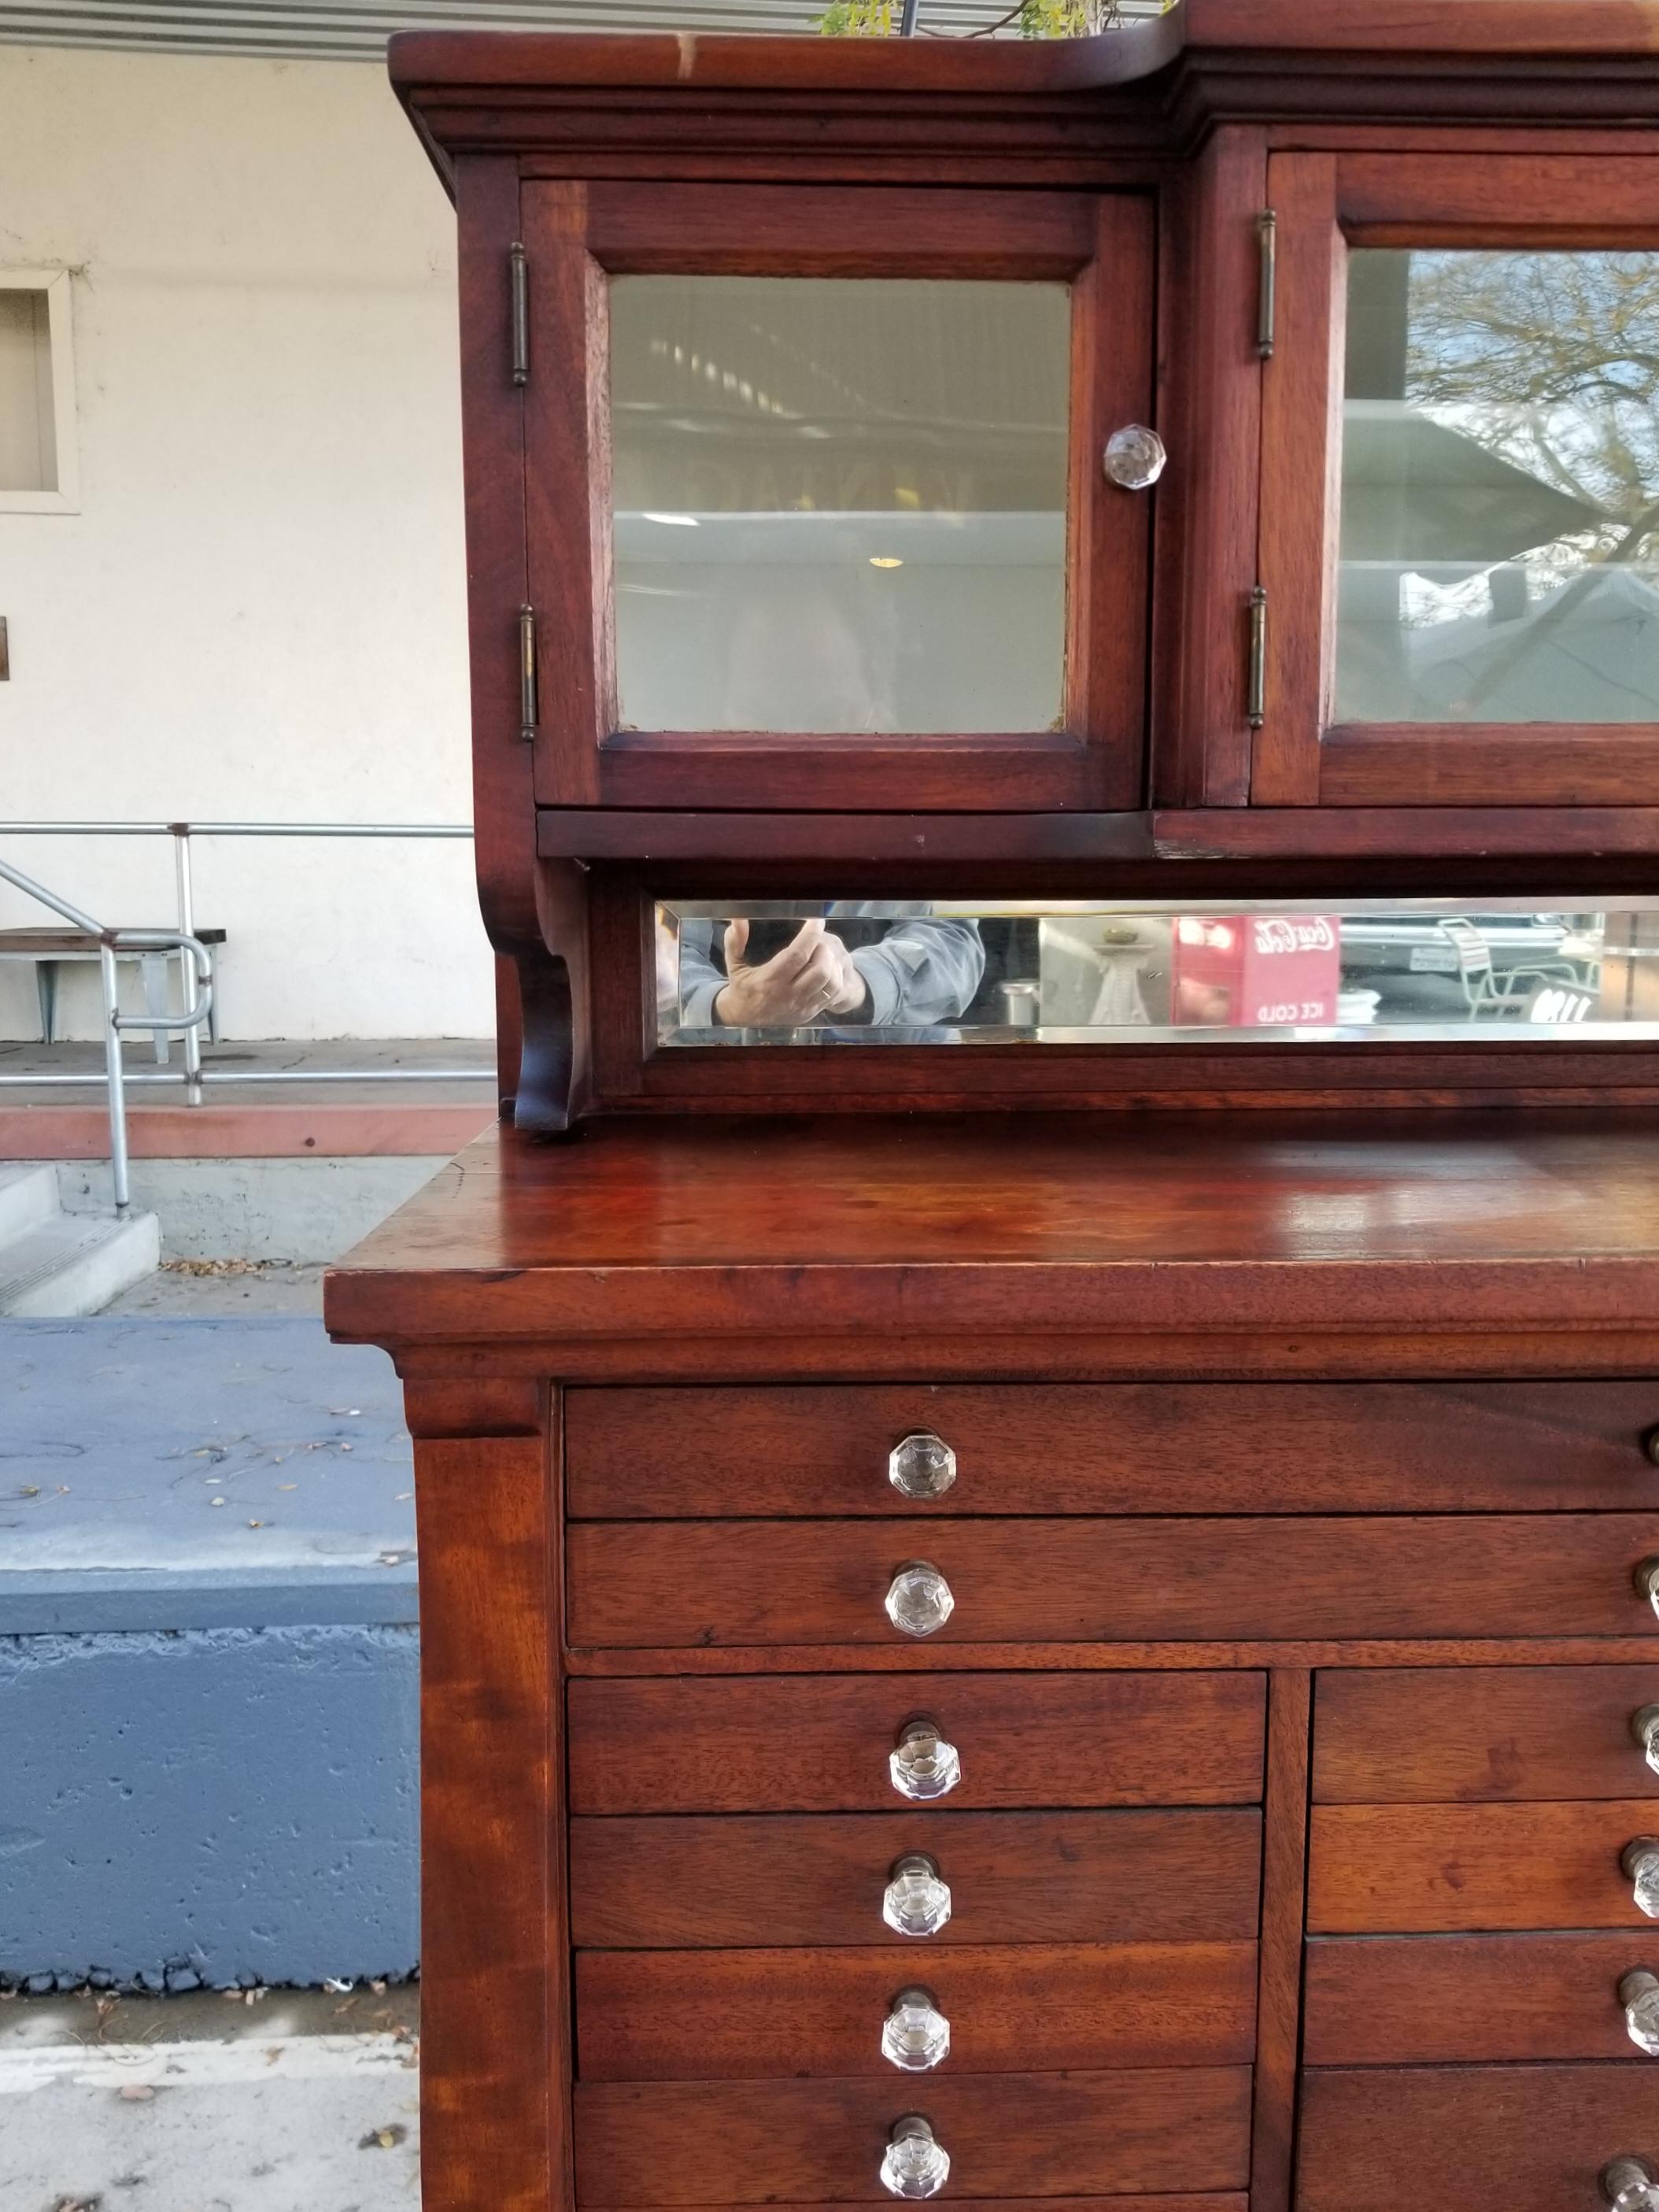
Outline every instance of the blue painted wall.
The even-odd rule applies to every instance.
[[[333,1626],[3,1638],[0,1649],[0,1979],[23,1983],[181,1988],[406,1975],[417,1965],[417,1632],[407,1627]]]
[[[383,1353],[331,1346],[315,1321],[77,1321],[0,1323],[0,1985],[186,1988],[407,1976],[418,1960],[418,1702],[411,1456],[395,1376]]]

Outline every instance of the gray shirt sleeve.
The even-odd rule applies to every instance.
[[[851,956],[869,992],[867,1007],[853,1020],[860,1025],[927,1027],[955,1021],[972,1000],[983,974],[986,956],[976,922],[916,915],[896,920],[878,944],[856,950]],[[706,918],[687,917],[680,924],[681,1023],[686,1028],[719,1027],[713,1003],[727,978],[714,957],[715,922]]]

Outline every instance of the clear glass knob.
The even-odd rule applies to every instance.
[[[1168,453],[1157,431],[1140,424],[1128,424],[1112,433],[1105,447],[1102,463],[1108,480],[1120,488],[1134,490],[1147,489],[1158,481],[1165,465]]]
[[[1636,1571],[1634,1580],[1638,1593],[1650,1603],[1656,1613],[1659,1616],[1659,1557],[1651,1557],[1643,1561]]]
[[[1632,2043],[1647,2055],[1659,2057],[1659,1977],[1646,1969],[1636,1969],[1624,1975],[1619,1985],[1619,2000],[1624,2008],[1627,2032]]]
[[[939,1932],[951,1920],[952,1907],[951,1891],[941,1876],[936,1862],[926,1854],[908,1854],[895,1863],[884,1894],[882,1917],[885,1924],[896,1932],[909,1937],[928,1937]]]
[[[891,1624],[902,1632],[917,1638],[933,1635],[947,1623],[955,1607],[955,1599],[947,1581],[940,1571],[928,1562],[911,1562],[900,1568],[894,1577],[885,1598],[885,1610]]]
[[[1632,1732],[1643,1750],[1646,1763],[1656,1774],[1659,1774],[1659,1703],[1643,1707],[1632,1717]]]
[[[882,2055],[894,2066],[906,2071],[927,2071],[937,2067],[950,2055],[951,2026],[930,1991],[918,1988],[905,1989],[895,1999],[883,2025],[881,2041]]]
[[[953,1486],[957,1476],[957,1459],[953,1449],[932,1431],[909,1433],[895,1446],[889,1455],[889,1480],[894,1489],[908,1498],[928,1499],[941,1496]]]
[[[1613,2212],[1659,2212],[1659,2180],[1648,2160],[1626,2154],[1613,2158],[1603,2170],[1599,2181],[1605,2201]]]
[[[902,1796],[915,1802],[929,1802],[946,1796],[957,1786],[962,1778],[958,1749],[942,1735],[936,1723],[926,1717],[907,1722],[888,1760],[892,1787]]]
[[[894,2123],[878,2172],[882,2184],[894,2196],[908,2199],[926,2199],[938,2195],[947,2182],[951,2166],[949,2154],[935,2138],[930,2122],[919,2115],[907,2115]]]
[[[1648,1837],[1633,1839],[1624,1850],[1621,1859],[1622,1869],[1632,1885],[1633,1900],[1639,1910],[1649,1918],[1659,1919],[1659,1838]]]

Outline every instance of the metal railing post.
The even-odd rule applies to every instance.
[[[179,933],[185,937],[194,937],[192,860],[189,823],[175,823],[168,826],[173,843]],[[187,1104],[197,1105],[202,1103],[200,1024],[193,1023],[184,1031],[183,1048]],[[185,1012],[193,1011],[196,1001],[191,963],[187,957],[181,957],[180,983]]]
[[[104,1007],[104,1033],[113,1202],[118,1214],[127,1212],[130,1203],[130,1183],[122,1045],[118,1024],[118,971],[113,949],[106,939],[99,946]]]

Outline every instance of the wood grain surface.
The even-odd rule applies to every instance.
[[[422,2198],[428,2212],[550,2212],[569,2202],[569,2007],[563,1917],[565,1820],[557,1740],[557,1500],[543,1437],[417,1442],[417,1510],[422,1545]]]
[[[1320,1803],[1636,1799],[1650,1791],[1659,1820],[1659,1784],[1631,1729],[1633,1713],[1659,1700],[1659,1666],[1466,1667],[1446,1670],[1361,1668],[1321,1672],[1316,1685],[1312,1794]]]
[[[1311,1818],[1308,1920],[1310,1930],[1328,1933],[1626,1928],[1651,1932],[1653,1926],[1638,1909],[1619,1860],[1632,1838],[1659,1832],[1654,1803],[1640,1801],[1577,1803],[1316,1807]]]
[[[1298,2178],[1299,2212],[1427,2212],[1440,2207],[1474,2212],[1601,2212],[1598,2176],[1609,2158],[1626,2151],[1654,2155],[1656,2085],[1650,2061],[1630,2064],[1310,2071],[1306,2082]]]
[[[1040,2060],[1074,2069],[1249,2064],[1255,2046],[1255,1943],[1137,1943],[962,1948],[926,1954],[919,1942],[902,1960],[886,1948],[580,1951],[574,1960],[578,2078],[592,2081],[871,2076],[923,2099],[935,2079],[1029,2070]],[[906,2083],[881,2051],[882,2022],[902,1990],[922,1985],[950,2024],[950,2054],[926,2080]]]
[[[572,1680],[568,1688],[571,1810],[579,1814],[893,1811],[903,1803],[890,1779],[889,1759],[904,1723],[930,1717],[960,1753],[961,1781],[948,1797],[912,1812],[1054,1807],[1249,1803],[1261,1797],[1264,1692],[1260,1674],[820,1676],[708,1680]]]
[[[730,2083],[578,2084],[575,2094],[577,2202],[582,2206],[760,2203],[818,2197],[833,2201],[889,2202],[878,2172],[893,2121],[911,2112],[927,2115],[952,2160],[949,2194],[966,2197],[1113,2196],[1184,2187],[1196,2191],[1240,2189],[1245,2182],[1249,2132],[1249,2069],[1188,2068],[861,2081]]]
[[[1623,2059],[1636,2057],[1616,1991],[1625,1973],[1641,1966],[1659,1973],[1659,1928],[1646,1932],[1540,1933],[1400,1938],[1318,1938],[1308,1945],[1304,2057],[1309,2066]]]
[[[1064,1641],[1124,1638],[1560,1635],[1644,1636],[1655,1617],[1632,1583],[1637,1565],[1659,1551],[1659,1513],[1586,1515],[1297,1518],[939,1520],[923,1531],[860,1521],[574,1523],[568,1532],[568,1633],[573,1645],[653,1647],[899,1642],[884,1607],[890,1581],[908,1562],[927,1561],[945,1577],[956,1601],[948,1623],[926,1640],[930,1649],[959,1641]]]
[[[1659,1421],[1659,1380],[1559,1382],[1027,1385],[916,1384],[571,1390],[565,1401],[568,1510],[577,1519],[872,1515],[922,1520],[971,1514],[1515,1510],[1553,1508],[1638,1509],[1659,1503],[1659,1473],[1641,1446]],[[915,1431],[937,1432],[957,1454],[957,1480],[937,1501],[905,1498],[888,1480],[889,1451]]]
[[[586,1340],[626,1340],[635,1370],[690,1345],[698,1379],[743,1362],[763,1378],[799,1362],[815,1380],[867,1379],[871,1363],[895,1355],[923,1376],[950,1362],[973,1378],[1076,1361],[1078,1340],[1103,1334],[1155,1365],[1223,1357],[1230,1334],[1273,1340],[1292,1371],[1339,1358],[1348,1338],[1388,1338],[1395,1371],[1449,1332],[1468,1340],[1456,1361],[1475,1376],[1507,1372],[1512,1357],[1488,1337],[1602,1335],[1626,1373],[1643,1371],[1643,1316],[1659,1312],[1659,1155],[1643,1120],[1589,1111],[1558,1115],[1199,1115],[1137,1121],[1133,1144],[1104,1141],[1098,1117],[1041,1114],[596,1121],[576,1146],[534,1146],[514,1131],[479,1140],[331,1273],[325,1295],[330,1326],[341,1335],[403,1344],[489,1345],[499,1360],[517,1339],[571,1356]]]
[[[569,1824],[572,1942],[584,1947],[883,1944],[916,1960],[964,1945],[1252,1940],[1257,1926],[1261,1816],[1251,1808],[975,1814],[921,1806],[884,1814],[576,1818]],[[935,1937],[918,1941],[890,1930],[880,1918],[884,1891],[894,1863],[914,1850],[932,1855],[951,1892],[952,1917]]]
[[[1252,2212],[1290,2212],[1293,2179],[1305,1891],[1311,1676],[1304,1668],[1284,1668],[1270,1674],[1260,1944],[1251,2190]]]

